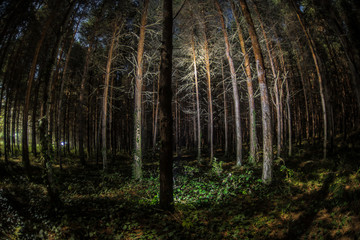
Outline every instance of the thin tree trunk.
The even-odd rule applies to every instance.
[[[113,138],[114,134],[113,123],[113,100],[114,80],[115,76],[114,75],[111,79],[110,91],[109,110],[109,135],[109,147],[111,150],[111,155],[112,155],[111,159],[110,164],[112,164],[116,153],[116,149],[113,148]],[[89,142],[89,126],[88,128],[88,144]],[[89,124],[89,116],[88,118],[88,126]],[[89,148],[88,146],[88,150],[89,152]]]
[[[156,148],[157,132],[158,120],[159,104],[159,78],[157,82],[157,85],[156,96],[157,94],[156,101],[155,113],[154,120],[154,124],[153,141],[153,151],[154,153]]]
[[[240,43],[241,51],[244,57],[245,70],[246,76],[248,94],[249,108],[249,114],[250,130],[249,128],[250,136],[250,150],[249,161],[254,164],[257,159],[256,158],[257,141],[256,130],[256,116],[254,96],[253,89],[251,69],[250,60],[245,46],[245,42],[242,31],[239,21],[239,17],[235,9],[234,3],[233,0],[231,0],[231,6],[237,28],[238,35]]]
[[[28,79],[25,97],[25,102],[23,112],[23,122],[22,145],[22,161],[24,165],[25,170],[27,173],[29,177],[30,175],[30,163],[29,159],[28,140],[28,116],[30,101],[31,91],[33,82],[35,75],[38,57],[39,57],[40,50],[49,28],[52,22],[55,17],[55,13],[51,13],[43,27],[42,30],[41,34],[36,46],[32,62],[29,74]]]
[[[32,152],[35,158],[36,156],[37,158],[37,141],[36,126],[37,120],[36,120],[39,96],[38,97],[39,93],[40,81],[38,81],[37,86],[35,90],[34,99],[34,104],[32,110]]]
[[[9,110],[8,106],[11,99],[10,95],[8,98],[7,96],[5,100],[4,113],[4,123],[3,132],[4,138],[3,142],[4,146],[4,155],[5,163],[8,164],[9,162],[9,158],[8,154],[9,150],[8,137],[8,131],[7,131],[9,123],[8,118],[9,118],[8,116]],[[6,92],[7,94],[5,95],[8,95],[8,91],[9,89],[7,86]]]
[[[199,162],[201,158],[201,133],[200,116],[200,112],[199,93],[198,84],[197,71],[196,56],[194,39],[192,38],[194,37],[193,34],[191,39],[192,53],[193,56],[192,56],[194,71],[195,88],[196,100],[196,105],[197,125],[197,158]]]
[[[172,0],[163,0],[163,31],[161,52],[160,73],[159,98],[160,102],[160,135],[161,139],[160,162],[160,207],[164,210],[174,211],[173,194],[173,174],[172,170],[173,162],[173,156],[172,147],[173,143],[172,134],[173,123],[171,106],[172,94],[171,84],[172,76],[172,37],[173,27]]]
[[[108,53],[106,69],[104,85],[104,88],[102,104],[102,118],[101,125],[102,147],[102,151],[103,169],[105,172],[108,168],[107,151],[107,116],[108,98],[108,94],[109,84],[111,72],[111,66],[113,59],[113,55],[117,36],[119,27],[116,22],[115,24],[114,22],[114,28]]]
[[[297,18],[306,37],[313,59],[318,79],[319,85],[320,94],[322,111],[323,117],[323,135],[324,133],[323,140],[323,158],[326,159],[327,151],[327,113],[326,108],[325,93],[322,76],[320,69],[320,65],[319,61],[315,47],[313,40],[306,27],[304,24],[299,12],[294,1],[292,0],[292,4],[294,8]]]
[[[303,75],[304,75],[302,71],[303,71],[301,65],[300,60],[301,58],[300,53],[298,53],[296,58],[298,70],[299,70],[300,76],[301,81],[303,90],[305,106],[306,118],[306,138],[309,139],[310,133],[309,135],[310,127],[310,121],[309,112],[308,101],[307,86]]]
[[[235,126],[236,138],[236,165],[241,167],[242,163],[242,143],[241,128],[240,107],[240,102],[237,84],[236,73],[234,65],[232,58],[230,54],[230,44],[229,42],[225,24],[224,17],[222,11],[218,2],[218,0],[215,1],[215,2],[219,15],[225,42],[227,61],[228,59],[231,75],[231,76],[233,92],[235,118],[236,128]]]
[[[193,136],[193,148],[197,147],[196,146],[197,140],[197,130],[195,129],[197,129],[196,125],[197,127],[196,122],[196,108],[195,104],[196,100],[195,93],[193,101],[193,113],[194,111],[193,120],[193,131],[194,135]],[[194,88],[195,90],[195,87]]]
[[[85,95],[85,83],[87,79],[88,69],[92,47],[92,43],[90,42],[89,46],[88,46],[86,55],[85,60],[84,68],[83,69],[82,78],[80,86],[80,91],[77,115],[78,121],[78,129],[79,149],[80,161],[83,166],[85,166],[86,165],[84,149],[83,147],[84,143],[84,107],[85,99],[84,101]]]
[[[60,145],[64,145],[59,142],[61,140],[60,135],[60,129],[61,113],[63,100],[64,86],[67,80],[67,71],[68,65],[70,58],[73,44],[75,40],[75,36],[77,32],[80,22],[80,20],[77,24],[70,43],[69,48],[66,54],[66,58],[63,70],[59,94],[59,99],[57,107],[57,115],[55,127],[55,132],[56,146],[57,156],[59,159],[60,168],[62,168],[62,164],[60,150]]]
[[[177,91],[178,87],[177,82],[176,80],[175,89],[175,98],[174,102],[175,108],[175,120],[174,118],[175,126],[175,137],[174,141],[175,149],[175,156],[178,157],[178,143],[179,145],[178,138],[179,134],[178,119],[178,104]]]
[[[292,123],[291,115],[290,102],[290,94],[288,81],[286,81],[286,102],[287,110],[288,118],[287,116],[288,122],[288,155],[291,156],[292,156],[292,127],[291,129]]]
[[[135,97],[134,116],[134,138],[135,142],[133,172],[134,178],[138,180],[142,178],[142,123],[141,119],[142,113],[142,100],[141,102],[142,97],[143,73],[143,58],[145,38],[145,32],[147,19],[147,15],[149,0],[145,0],[141,20],[139,41],[138,45],[137,54],[136,78],[135,85],[135,94],[134,99]]]
[[[155,152],[156,146],[157,127],[158,125],[159,109],[159,78],[157,81],[156,98],[155,114],[154,119],[154,125],[153,142],[153,152]]]
[[[254,24],[247,5],[245,0],[239,0],[242,11],[248,26],[249,33],[251,40],[255,57],[257,73],[261,97],[262,120],[263,136],[263,170],[262,179],[265,184],[270,184],[272,179],[272,164],[273,160],[272,143],[271,117],[271,110],[270,108],[268,91],[266,81],[266,76],[263,57],[257,35],[255,29]]]
[[[225,144],[224,149],[224,153],[226,157],[228,154],[228,121],[227,117],[228,113],[227,106],[226,89],[225,84],[224,70],[223,65],[223,61],[221,58],[221,65],[222,77],[224,101],[224,139],[225,137],[224,144]]]
[[[208,90],[207,88],[208,102],[209,111],[208,118],[209,133],[210,151],[210,164],[212,163],[214,156],[214,138],[213,109],[212,101],[211,84],[210,60],[209,56],[208,41],[206,33],[206,25],[205,21],[202,21],[203,29],[204,44],[205,56],[205,64],[206,70],[207,82]]]

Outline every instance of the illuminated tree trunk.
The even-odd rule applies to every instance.
[[[290,94],[288,81],[286,81],[286,91],[287,95],[286,96],[286,102],[288,118],[288,155],[291,156],[292,156],[292,130],[291,125],[292,125],[290,104]]]
[[[263,58],[260,46],[252,18],[249,11],[247,4],[245,0],[239,0],[242,11],[246,21],[248,25],[248,29],[252,44],[255,58],[259,85],[261,97],[262,120],[263,140],[263,168],[262,179],[265,184],[270,184],[272,179],[272,163],[273,159],[272,144],[271,116],[271,111],[269,101],[268,91],[266,81],[266,76]]]
[[[228,122],[227,118],[228,113],[227,106],[226,89],[225,84],[224,70],[223,65],[223,61],[221,58],[221,67],[222,77],[223,89],[224,109],[224,139],[225,137],[224,144],[224,153],[226,157],[228,154]]]
[[[207,92],[208,99],[209,113],[208,117],[209,131],[210,151],[210,164],[211,164],[214,157],[214,138],[213,109],[212,99],[211,86],[211,78],[210,65],[209,52],[208,45],[208,41],[206,33],[206,25],[205,21],[202,21],[203,29],[204,44],[205,56],[205,62],[207,81],[207,87],[208,85]]]
[[[140,30],[140,34],[137,52],[136,80],[135,81],[135,94],[134,99],[135,97],[134,116],[134,139],[135,143],[134,156],[133,173],[135,179],[142,179],[142,124],[141,120],[142,112],[142,100],[141,102],[142,97],[143,67],[143,59],[145,36],[145,32],[147,17],[147,15],[149,0],[145,0],[141,20]]]
[[[282,85],[281,80],[279,74],[279,70],[277,73],[275,66],[274,60],[271,49],[271,45],[266,33],[265,28],[263,23],[259,12],[255,3],[253,3],[253,6],[258,18],[259,24],[260,22],[260,27],[264,38],[266,49],[268,56],[271,69],[273,77],[274,84],[273,89],[275,97],[276,122],[276,126],[277,148],[277,157],[279,158],[281,154],[282,146],[282,131],[283,133],[282,124]]]
[[[250,130],[249,128],[250,136],[250,150],[249,161],[253,164],[256,160],[257,139],[256,132],[256,117],[254,97],[252,79],[250,60],[245,46],[245,42],[242,31],[239,21],[239,17],[235,9],[235,7],[233,1],[231,1],[231,6],[237,28],[238,35],[240,43],[241,51],[244,57],[245,70],[246,76],[248,94],[249,108],[249,114]]]
[[[194,39],[193,38],[193,34],[191,39],[192,53],[192,58],[194,70],[195,89],[196,99],[196,106],[197,126],[197,158],[200,162],[201,156],[201,133],[200,116],[200,112],[199,93],[198,84],[197,71],[196,56]]]
[[[215,1],[216,6],[218,11],[221,23],[223,33],[224,37],[226,52],[226,56],[229,63],[230,70],[232,83],[233,93],[235,118],[235,122],[236,126],[235,125],[236,139],[236,165],[241,167],[242,163],[242,144],[241,129],[240,108],[240,103],[238,89],[237,84],[236,73],[234,65],[232,58],[230,54],[230,44],[229,42],[227,33],[224,19],[222,11],[218,2],[219,1]]]
[[[114,75],[111,79],[111,84],[109,106],[109,129],[108,133],[109,139],[108,143],[110,150],[111,148],[111,153],[113,157],[111,159],[111,164],[114,156],[115,156],[116,152],[116,145],[114,145],[114,141],[115,141],[114,137],[115,131],[113,121],[113,103],[114,81],[115,76]],[[89,134],[88,135],[89,137]]]
[[[107,115],[109,84],[111,72],[111,66],[113,59],[113,54],[116,42],[119,26],[115,23],[114,22],[114,27],[110,45],[108,53],[106,69],[104,85],[103,97],[102,104],[102,117],[101,126],[102,146],[102,150],[103,170],[107,170],[108,168],[107,151]]]
[[[173,174],[172,170],[173,162],[173,154],[172,150],[173,144],[173,124],[171,104],[172,98],[171,79],[172,81],[172,37],[173,27],[172,0],[163,0],[163,27],[161,51],[160,74],[159,92],[160,112],[160,135],[161,139],[160,156],[160,207],[164,210],[174,210],[173,197]]]

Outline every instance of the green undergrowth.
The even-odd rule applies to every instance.
[[[274,160],[273,183],[269,186],[264,186],[261,181],[261,165],[236,167],[230,158],[215,159],[210,167],[206,161],[199,163],[190,156],[184,156],[175,159],[174,170],[174,191],[175,211],[171,213],[159,210],[159,177],[157,161],[144,161],[144,178],[140,182],[130,178],[128,173],[131,169],[131,160],[123,156],[119,162],[114,162],[112,169],[108,172],[101,171],[98,166],[91,164],[85,168],[71,163],[76,159],[64,159],[64,169],[55,168],[57,186],[60,193],[61,205],[51,210],[44,180],[44,174],[40,163],[33,162],[33,179],[27,180],[18,160],[13,158],[10,165],[5,166],[4,162],[0,160],[0,203],[2,211],[0,211],[0,239],[232,239],[353,239],[359,238],[360,227],[360,171],[359,154],[343,152],[333,156],[325,161],[308,151],[300,150],[294,157]]]

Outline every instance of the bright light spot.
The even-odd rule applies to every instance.
[[[66,144],[63,142],[61,142],[61,146],[64,146]]]

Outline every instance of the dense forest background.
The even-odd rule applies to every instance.
[[[4,0],[0,5],[0,100],[1,160],[0,205],[6,210],[1,213],[0,232],[4,238],[75,238],[164,239],[245,238],[284,239],[291,237],[320,238],[359,237],[360,183],[360,2],[356,0],[142,0],[52,0]],[[308,200],[314,203],[307,211]]]

